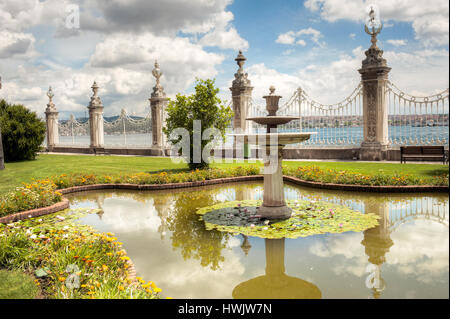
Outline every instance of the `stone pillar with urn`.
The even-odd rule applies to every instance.
[[[162,126],[165,120],[164,115],[164,110],[167,103],[169,99],[167,98],[163,88],[160,83],[160,78],[163,74],[160,70],[159,65],[157,61],[155,61],[155,66],[152,71],[152,75],[156,78],[156,84],[153,89],[150,100],[151,113],[152,125],[152,150],[154,150],[154,155],[165,156],[165,140],[163,135]]]
[[[391,68],[387,66],[386,59],[383,58],[383,51],[377,45],[377,36],[381,31],[382,25],[375,17],[374,11],[372,8],[369,14],[370,20],[365,26],[365,30],[371,37],[371,47],[365,53],[366,57],[362,62],[362,68],[358,70],[361,75],[363,86],[363,109],[364,139],[361,145],[360,154],[360,159],[365,160],[378,161],[386,159],[386,155],[389,143],[388,136],[388,107],[386,101],[386,86]]]
[[[252,94],[253,87],[251,86],[251,82],[248,78],[248,74],[244,72],[244,68],[243,67],[246,59],[240,50],[239,53],[235,60],[238,64],[239,68],[232,83],[232,87],[230,88],[232,95],[232,104],[234,115],[233,124],[233,128],[235,133],[247,133],[248,125],[246,118],[248,117],[248,113]],[[248,139],[244,138],[244,157],[248,157],[247,144],[247,140]],[[233,147],[237,154],[238,154],[236,147],[237,147],[236,139],[235,139]]]
[[[93,153],[104,152],[104,134],[103,111],[104,107],[98,94],[99,87],[95,81],[94,82],[91,88],[92,88],[94,94],[93,95],[90,102],[88,107],[89,113],[90,141],[90,148]]]
[[[49,99],[49,102],[45,111],[46,119],[46,129],[47,147],[47,151],[52,152],[55,146],[59,143],[58,122],[58,113],[52,99],[54,98],[54,94],[50,86],[47,95]]]

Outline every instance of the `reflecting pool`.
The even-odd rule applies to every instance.
[[[301,187],[285,183],[285,199],[299,199],[320,200],[345,205],[358,211],[378,214],[380,225],[367,231],[319,235],[295,239],[264,239],[205,230],[204,224],[195,213],[196,209],[225,201],[262,199],[263,183],[256,182],[229,184],[196,188],[159,191],[91,191],[67,195],[73,208],[82,207],[101,208],[104,212],[83,217],[80,222],[90,225],[102,232],[112,232],[117,236],[135,265],[138,275],[147,280],[152,280],[163,289],[163,295],[175,298],[449,298],[449,194],[375,194],[331,191]]]

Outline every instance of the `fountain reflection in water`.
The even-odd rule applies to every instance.
[[[322,296],[321,292],[317,286],[304,280],[290,276],[285,274],[285,238],[281,239],[265,239],[266,268],[265,275],[259,276],[242,283],[235,287],[232,293],[233,298],[238,299],[320,299]]]
[[[95,191],[68,195],[72,207],[102,207],[104,212],[101,216],[94,215],[81,219],[83,223],[88,224],[101,231],[115,233],[135,264],[139,276],[154,281],[162,288],[165,295],[177,298],[232,298],[234,288],[265,273],[264,260],[270,266],[272,257],[279,264],[271,269],[284,270],[280,273],[309,282],[320,290],[322,298],[448,298],[448,240],[449,200],[447,194],[377,194],[331,191],[294,186],[288,183],[284,186],[286,199],[307,199],[342,204],[361,211],[379,214],[380,226],[359,233],[351,232],[284,240],[284,244],[266,245],[266,240],[252,237],[245,238],[215,231],[207,231],[195,212],[197,208],[235,200],[253,200],[262,198],[263,184],[259,182],[222,185],[181,190],[137,192],[129,191]],[[288,298],[281,293],[270,298]]]

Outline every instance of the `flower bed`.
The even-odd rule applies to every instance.
[[[393,175],[385,174],[382,172],[372,175],[366,175],[349,171],[341,171],[330,169],[322,169],[316,166],[304,166],[306,167],[290,168],[284,168],[283,171],[284,175],[296,177],[302,180],[333,184],[354,185],[381,186],[402,186],[421,185],[444,186],[449,186],[449,174],[442,175],[428,178],[422,178],[405,174],[397,174]]]
[[[93,213],[95,210],[68,210],[58,213],[4,225],[0,224],[0,268],[12,270],[18,270],[34,274],[36,284],[40,286],[46,298],[106,298],[110,299],[125,298],[159,298],[161,291],[153,282],[146,282],[140,277],[133,278],[129,258],[114,235],[110,233],[98,233],[88,226],[77,224],[73,221],[88,213]]]
[[[61,193],[56,190],[57,188],[54,182],[50,179],[43,180],[37,181],[17,188],[13,191],[8,193],[0,198],[0,217],[15,213],[34,209],[49,206],[58,202],[61,201],[62,197]]]

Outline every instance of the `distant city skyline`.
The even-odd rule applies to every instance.
[[[145,115],[149,108],[148,98],[156,81],[151,73],[156,58],[163,73],[161,83],[170,98],[179,93],[192,94],[195,78],[216,78],[216,84],[221,90],[221,98],[231,101],[231,94],[228,88],[237,69],[234,59],[241,49],[248,60],[244,66],[254,87],[253,98],[260,105],[262,95],[266,94],[270,85],[274,85],[286,101],[299,85],[318,101],[331,104],[342,100],[356,87],[360,79],[358,71],[366,49],[370,46],[370,37],[363,31],[368,5],[377,4],[384,27],[379,36],[379,44],[392,71],[389,75],[392,82],[408,93],[419,95],[433,94],[448,87],[449,68],[448,27],[449,6],[446,0],[416,1],[384,0],[373,1],[295,0],[270,1],[266,0],[186,0],[82,1],[28,1],[0,0],[0,74],[3,84],[0,97],[15,103],[22,103],[42,116],[48,99],[45,93],[51,84],[55,95],[54,101],[62,119],[68,119],[71,113],[83,117],[92,92],[90,88],[94,79],[100,85],[99,93],[105,107],[105,116],[118,115],[123,107],[131,114]],[[79,10],[79,29],[77,25],[76,10]]]

